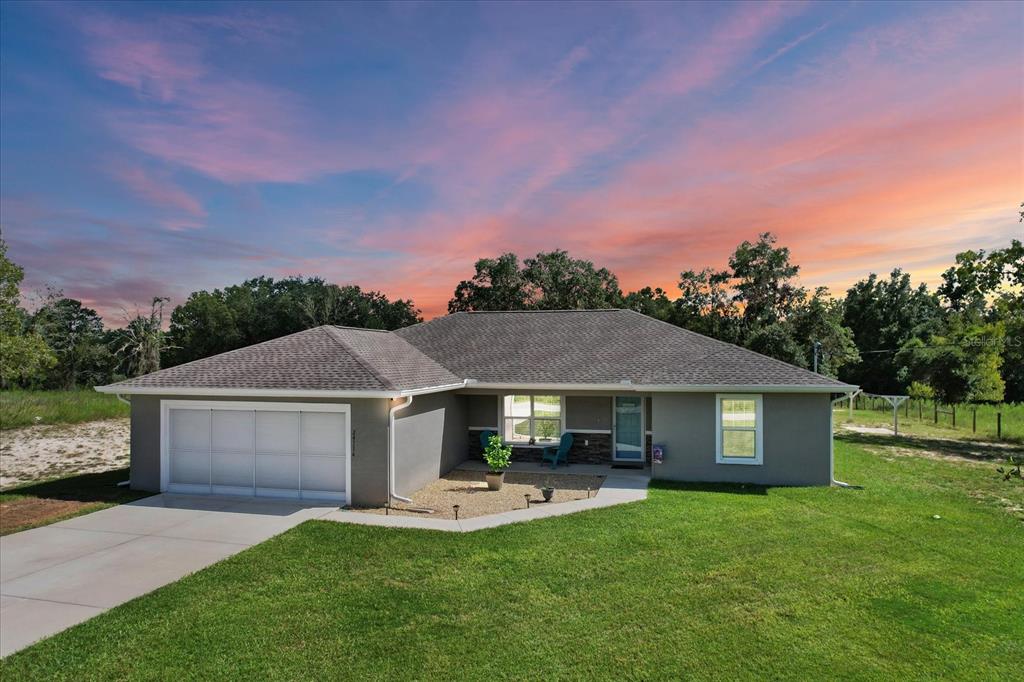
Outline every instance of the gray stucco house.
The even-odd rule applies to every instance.
[[[542,447],[556,442],[564,431],[575,435],[569,462],[650,467],[654,479],[794,485],[828,485],[832,480],[831,401],[856,387],[626,310],[457,313],[392,332],[323,326],[96,389],[131,397],[131,487],[139,490],[333,499],[358,506],[383,504],[390,495],[407,495],[480,452],[480,431],[496,431],[514,446],[514,460],[539,460]],[[663,462],[651,465],[652,443],[663,447]]]

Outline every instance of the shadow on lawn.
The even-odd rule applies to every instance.
[[[127,487],[118,487],[118,483],[129,478],[129,469],[124,468],[105,472],[82,474],[4,490],[0,495],[13,495],[38,498],[82,502],[111,502],[121,503],[138,499],[153,494],[129,490]]]
[[[777,486],[768,486],[738,483],[685,482],[676,482],[657,479],[652,479],[649,484],[649,489],[656,489],[678,491],[703,492],[709,492],[742,495],[767,495],[769,489]]]
[[[1014,444],[1006,444],[982,441],[959,440],[921,436],[894,436],[890,434],[872,434],[844,431],[836,434],[836,438],[853,444],[880,447],[895,447],[954,456],[977,461],[1004,461],[1011,455],[1017,455],[1024,452],[1024,447]]]

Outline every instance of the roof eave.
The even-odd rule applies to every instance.
[[[467,388],[482,389],[521,390],[536,391],[543,390],[560,391],[571,390],[633,392],[698,392],[702,393],[713,392],[762,393],[846,393],[857,390],[857,386],[841,384],[802,385],[796,384],[707,384],[703,385],[687,384],[649,384],[619,383],[519,383],[481,382],[472,380],[467,383]]]
[[[401,390],[326,390],[304,389],[249,388],[213,387],[190,387],[186,386],[166,387],[144,386],[125,386],[114,384],[94,387],[97,392],[108,394],[125,395],[213,396],[234,397],[278,397],[313,398],[396,398],[442,392],[464,388],[466,381],[457,383]]]

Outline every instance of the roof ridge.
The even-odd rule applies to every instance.
[[[486,310],[458,311],[470,314],[502,314],[535,313],[571,313],[594,312],[615,312],[621,310],[627,310],[622,308],[572,308],[568,309],[532,309],[510,310]]]
[[[325,330],[330,338],[332,339],[348,353],[362,367],[384,385],[387,389],[396,390],[395,383],[378,371],[358,351],[345,341],[337,331],[336,327],[332,325],[325,325],[320,328]]]

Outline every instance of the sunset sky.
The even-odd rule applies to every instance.
[[[627,289],[657,284],[673,292],[679,270],[723,265],[737,243],[770,229],[791,249],[805,286],[829,285],[837,293],[871,271],[885,273],[897,266],[932,284],[960,249],[1001,247],[1022,234],[1017,208],[1024,196],[1024,3],[960,4],[467,4],[2,4],[0,22],[2,60],[0,221],[13,259],[26,268],[25,293],[51,284],[96,309],[112,324],[157,294],[179,303],[192,291],[237,283],[253,275],[316,275],[414,300],[427,317],[442,313],[457,281],[471,276],[475,259],[511,250],[525,256],[559,247],[613,270]]]

